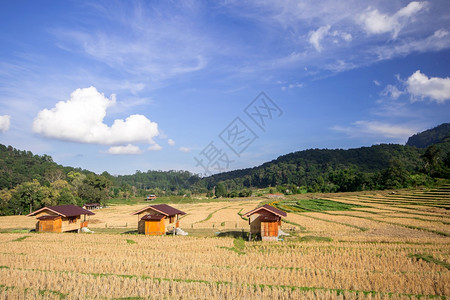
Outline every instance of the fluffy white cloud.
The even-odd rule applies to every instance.
[[[408,78],[406,82],[407,90],[411,95],[413,100],[421,100],[427,98],[435,101],[439,103],[443,103],[450,99],[450,78],[429,77],[418,70]]]
[[[168,143],[170,146],[174,146],[175,145],[175,141],[172,139],[168,139]]]
[[[187,153],[190,152],[190,148],[186,147],[181,147],[180,146],[179,151]]]
[[[398,35],[401,30],[408,22],[413,16],[422,10],[427,6],[428,2],[423,2],[413,1],[406,6],[397,11],[395,14],[391,15],[380,13],[377,9],[369,7],[365,12],[359,15],[358,20],[363,26],[365,30],[368,34],[375,34],[392,33],[393,39],[397,38]]]
[[[378,136],[386,138],[391,138],[405,140],[412,135],[418,132],[419,130],[408,125],[397,125],[376,121],[357,121],[351,124],[353,125],[347,127],[337,126],[332,127],[333,130],[345,133],[352,137],[369,136]]]
[[[4,115],[0,116],[0,132],[5,132],[9,130],[10,126],[10,116],[8,115]]]
[[[309,43],[313,45],[315,49],[319,52],[321,52],[323,48],[321,44],[322,40],[327,37],[332,37],[335,44],[339,42],[339,38],[349,43],[352,39],[352,35],[348,33],[344,32],[340,32],[336,30],[332,31],[330,31],[331,26],[330,25],[326,25],[320,27],[316,30],[309,33]]]
[[[154,144],[150,146],[149,145],[148,150],[153,151],[158,151],[162,150],[162,147],[158,144]]]
[[[113,146],[108,149],[107,153],[116,155],[129,154],[140,154],[142,153],[141,149],[137,146],[130,144],[129,144],[125,146]]]
[[[107,108],[115,104],[116,100],[113,94],[110,100],[97,91],[95,87],[74,90],[69,100],[58,102],[53,109],[45,109],[39,112],[33,123],[33,131],[46,137],[76,142],[111,145],[125,144],[139,142],[153,144],[153,138],[159,135],[158,124],[149,120],[145,116],[137,114],[129,116],[125,120],[119,119],[115,120],[111,127],[103,122],[106,115]]]

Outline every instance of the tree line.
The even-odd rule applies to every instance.
[[[256,167],[226,172],[203,178],[187,171],[137,171],[132,175],[113,176],[106,172],[99,175],[87,170],[57,165],[49,155],[34,155],[29,151],[17,150],[10,146],[0,145],[0,215],[24,214],[46,205],[72,204],[81,205],[92,202],[104,204],[111,198],[127,198],[133,196],[144,197],[149,194],[189,196],[193,194],[205,194],[210,197],[248,197],[256,189],[269,187],[271,192],[290,194],[310,192],[343,192],[369,190],[391,189],[432,185],[437,178],[450,178],[450,136],[442,132],[442,128],[449,130],[446,126],[440,126],[437,133],[426,131],[423,136],[415,135],[411,143],[418,141],[427,148],[420,148],[408,145],[384,144],[345,150],[341,149],[311,149],[288,154]]]

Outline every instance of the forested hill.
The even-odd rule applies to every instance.
[[[287,185],[303,186],[311,191],[342,191],[383,188],[386,183],[381,180],[382,171],[394,167],[404,173],[411,173],[418,172],[423,166],[423,161],[421,157],[425,151],[419,148],[394,144],[384,144],[347,150],[337,149],[332,150],[326,149],[313,149],[296,152],[281,156],[277,159],[257,167],[217,174],[204,179],[208,187],[214,186],[219,182],[224,182],[228,189],[238,189],[252,187],[261,187]],[[402,180],[401,176],[397,179]]]
[[[414,135],[409,138],[406,145],[410,146],[414,146],[420,148],[426,148],[434,144],[450,141],[450,123],[444,123],[432,129],[430,129]]]
[[[281,156],[274,160],[257,167],[217,174],[203,179],[203,183],[209,189],[220,183],[228,190],[237,190],[255,187],[261,188],[270,186],[275,187],[281,187],[279,191],[297,189],[327,192],[409,187],[430,183],[433,178],[450,178],[450,123],[445,123],[434,128],[415,135],[409,138],[406,146],[395,144],[384,144],[345,150],[339,149],[312,149],[296,152]]]
[[[86,170],[76,169],[68,167],[64,167],[54,162],[51,156],[45,155],[42,156],[36,155],[29,151],[15,149],[11,146],[7,146],[0,144],[0,189],[11,189],[24,182],[31,181],[35,179],[45,184],[45,182],[52,182],[61,179],[65,179],[65,174],[72,170],[77,170],[86,173],[93,173]]]

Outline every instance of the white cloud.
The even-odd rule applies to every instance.
[[[0,117],[0,132],[4,133],[5,132],[9,130],[10,126],[10,116],[8,115],[3,115],[1,116]]]
[[[363,13],[358,16],[358,20],[363,26],[365,30],[368,34],[375,34],[392,33],[393,38],[396,39],[399,33],[404,26],[409,22],[411,18],[426,7],[428,3],[424,2],[413,1],[406,6],[397,11],[395,14],[391,15],[380,13],[377,9],[370,7]]]
[[[294,83],[290,84],[286,86],[282,86],[281,89],[282,90],[284,91],[288,89],[298,88],[302,88],[304,86],[303,83]]]
[[[107,108],[115,104],[116,100],[113,94],[110,100],[97,91],[95,87],[78,89],[73,92],[69,100],[59,102],[51,109],[45,109],[39,112],[33,123],[33,131],[46,137],[76,142],[108,145],[132,143],[136,142],[153,143],[153,138],[159,134],[158,129],[158,124],[149,120],[145,116],[137,114],[131,115],[124,120],[120,119],[114,120],[112,126],[109,126],[103,122],[106,115]]]
[[[390,59],[394,58],[398,56],[405,56],[413,52],[417,52],[421,53],[430,51],[435,52],[450,48],[450,38],[448,38],[449,32],[443,29],[440,29],[435,31],[432,35],[422,39],[406,39],[394,45],[383,45],[375,48],[370,51],[377,56],[377,60],[383,60]]]
[[[170,146],[174,146],[175,145],[175,141],[172,139],[168,139],[168,143]]]
[[[190,152],[190,148],[186,147],[181,147],[180,146],[179,151],[187,153]]]
[[[392,85],[387,85],[386,88],[380,93],[384,96],[388,96],[394,99],[398,99],[399,96],[405,93],[404,92],[404,91],[399,90],[396,86]]]
[[[107,153],[110,154],[118,155],[129,154],[141,154],[142,152],[142,151],[139,147],[134,145],[129,144],[125,146],[113,146],[108,149]]]
[[[339,44],[339,39],[341,39],[349,43],[352,39],[352,35],[348,33],[344,32],[340,32],[336,30],[330,32],[331,25],[326,25],[320,27],[316,30],[309,33],[309,43],[313,45],[315,49],[319,52],[321,52],[323,48],[321,44],[322,40],[328,36],[329,37],[333,37],[333,43],[337,44],[338,42]]]
[[[163,149],[159,144],[154,144],[150,146],[149,145],[148,150],[153,151],[159,151]]]
[[[406,82],[407,90],[411,95],[413,100],[422,100],[428,98],[435,101],[439,103],[443,103],[450,99],[450,78],[429,77],[418,70],[408,78]]]
[[[315,31],[312,31],[310,34],[309,41],[314,47],[318,52],[322,51],[322,48],[320,44],[322,39],[327,35],[331,26],[330,25],[326,25],[319,28]]]
[[[412,135],[419,131],[418,129],[413,127],[409,125],[398,125],[376,121],[364,121],[360,120],[362,121],[357,121],[351,124],[351,126],[346,127],[340,126],[336,126],[332,127],[333,130],[345,133],[351,137],[372,136],[405,140]]]
[[[380,86],[381,84],[379,81],[375,80],[373,80],[373,82],[376,86]]]

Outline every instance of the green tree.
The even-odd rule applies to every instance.
[[[215,195],[217,198],[222,197],[226,197],[227,195],[227,191],[224,184],[221,182],[217,184],[215,188]]]
[[[95,174],[89,174],[83,181],[82,185],[78,188],[78,195],[84,200],[91,202],[97,202],[102,204],[106,204],[106,200],[108,199],[109,195],[109,188],[111,183],[108,179],[103,176],[93,175]]]
[[[410,174],[405,168],[401,161],[397,159],[392,159],[388,168],[382,172],[382,178],[385,188],[391,189],[392,188],[401,188],[409,186]]]
[[[13,195],[13,198],[16,200],[14,204],[19,204],[15,208],[15,213],[20,214],[24,213],[28,210],[30,214],[36,207],[41,207],[42,194],[40,192],[41,186],[39,182],[35,179],[30,182],[25,182],[17,186]]]

